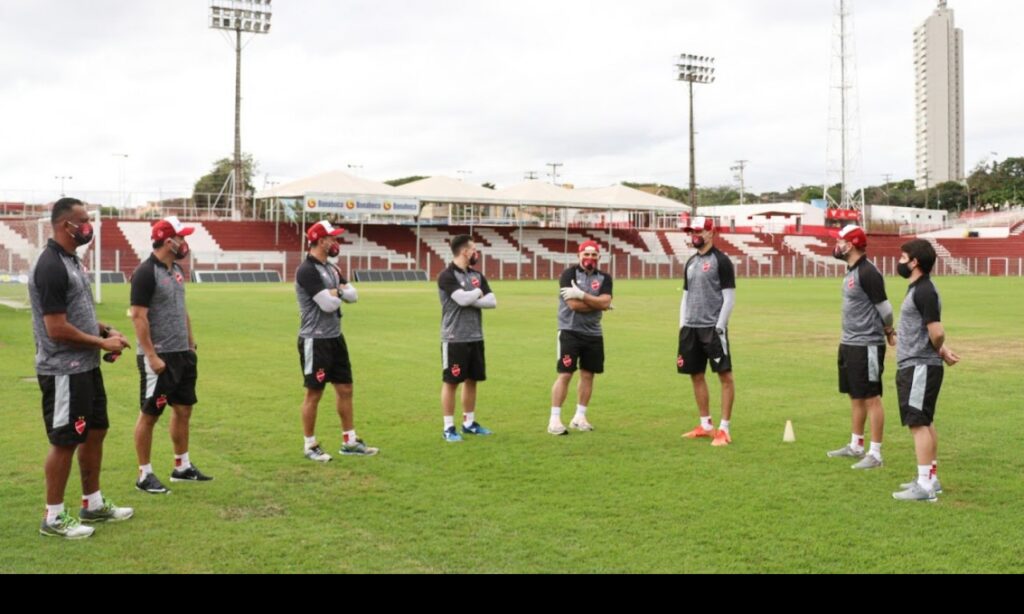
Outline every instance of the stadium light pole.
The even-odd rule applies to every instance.
[[[61,186],[60,191],[60,195],[62,199],[66,196],[65,189],[65,182],[73,179],[73,176],[55,176],[55,180],[60,181]]]
[[[119,165],[118,182],[118,207],[122,208],[124,207],[125,187],[125,164],[130,154],[122,153],[115,153],[111,156],[118,158]]]
[[[716,80],[714,64],[715,57],[690,54],[681,54],[676,65],[677,73],[677,81],[688,82],[689,98],[690,175],[690,206],[695,214],[697,205],[696,190],[695,149],[694,92],[693,88],[694,84],[712,84]]]
[[[245,187],[242,169],[240,125],[241,97],[241,66],[242,34],[268,34],[271,26],[271,0],[211,0],[209,20],[210,28],[225,31],[233,31],[235,35],[235,52],[236,58],[234,141],[233,171],[231,176],[232,190],[232,213],[241,210],[241,194]]]

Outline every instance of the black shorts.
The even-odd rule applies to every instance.
[[[353,384],[352,368],[345,339],[342,335],[337,338],[329,339],[307,339],[299,338],[298,345],[300,364],[304,377],[304,385],[306,389],[321,391],[325,389],[328,383],[332,384],[349,385]]]
[[[678,373],[692,375],[705,373],[709,360],[713,372],[721,374],[732,372],[733,368],[727,332],[722,335],[718,334],[715,328],[696,328],[684,327],[680,330],[677,363]]]
[[[851,399],[863,400],[883,396],[882,376],[884,372],[885,345],[873,346],[858,346],[840,345],[838,357],[839,393],[848,394]]]
[[[196,393],[197,375],[197,355],[191,351],[157,354],[166,366],[164,372],[158,375],[151,368],[144,356],[137,355],[137,364],[140,375],[140,405],[142,413],[153,416],[161,416],[168,405],[186,406],[191,407],[197,403]]]
[[[486,381],[486,366],[484,345],[483,341],[464,343],[442,343],[442,365],[443,369],[442,378],[445,383],[452,384],[458,384],[469,380],[479,382]]]
[[[575,373],[578,368],[596,374],[604,373],[604,351],[603,336],[598,336],[581,334],[573,331],[559,331],[556,371],[561,374]]]
[[[896,380],[901,419],[903,425],[909,427],[926,427],[931,426],[934,420],[937,401],[944,378],[944,366],[918,366],[898,370]]]
[[[42,405],[44,421],[49,440],[54,446],[75,446],[85,442],[88,432],[93,429],[104,430],[109,429],[109,421],[107,411],[107,400],[101,370],[97,368],[91,371],[78,374],[53,376],[39,375],[38,380],[42,395]]]

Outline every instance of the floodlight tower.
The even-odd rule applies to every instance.
[[[703,84],[712,84],[716,80],[714,64],[715,57],[689,54],[680,54],[677,66],[677,81],[688,82],[690,110],[689,119],[690,153],[690,205],[693,211],[696,212],[697,200],[696,176],[695,165],[695,139],[694,100],[693,87],[694,83]]]
[[[241,66],[242,34],[268,34],[271,26],[271,0],[211,0],[209,20],[210,28],[225,31],[232,31],[236,34],[234,43],[236,58],[234,146],[233,169],[231,176],[231,201],[232,213],[240,211],[244,194],[244,179],[242,169],[240,126],[241,94]]]

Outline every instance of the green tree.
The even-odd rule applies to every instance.
[[[429,178],[425,176],[410,176],[402,178],[386,181],[384,183],[393,187],[397,187],[425,179]]]
[[[203,176],[194,184],[193,197],[193,202],[198,206],[206,204],[207,195],[213,195],[209,197],[212,202],[216,195],[223,189],[233,169],[233,158],[223,158],[214,162],[212,170]],[[242,168],[244,183],[243,194],[252,195],[255,191],[252,183],[252,179],[257,169],[257,166],[251,154],[242,154]],[[229,191],[225,191],[225,197],[221,198],[221,202],[228,202],[225,198],[229,195]]]

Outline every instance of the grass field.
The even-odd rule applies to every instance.
[[[441,441],[439,311],[436,290],[431,284],[362,286],[360,304],[346,308],[344,326],[356,373],[356,419],[360,436],[383,451],[377,458],[337,458],[325,467],[303,460],[298,408],[302,392],[295,345],[297,311],[291,285],[243,287],[190,286],[188,300],[200,349],[199,401],[193,421],[192,458],[215,482],[177,486],[167,498],[134,491],[136,465],[131,434],[137,410],[138,379],[133,360],[103,366],[113,426],[107,439],[103,491],[119,504],[137,508],[133,521],[99,528],[92,539],[76,543],[44,539],[36,533],[43,506],[42,462],[48,446],[41,421],[29,314],[0,307],[0,430],[1,572],[998,572],[1024,572],[1024,465],[1020,444],[1024,431],[1024,336],[1020,324],[1024,280],[938,278],[949,342],[964,361],[947,373],[937,417],[943,494],[936,505],[894,502],[890,493],[916,472],[910,435],[898,426],[894,351],[886,358],[887,467],[871,473],[854,472],[844,460],[827,459],[824,452],[849,441],[849,402],[836,392],[835,356],[839,333],[839,280],[741,280],[731,332],[738,394],[733,424],[734,445],[724,450],[678,437],[697,423],[689,382],[675,374],[678,281],[617,282],[616,310],[605,317],[607,373],[598,379],[589,414],[598,431],[558,439],[545,434],[554,369],[556,287],[550,282],[493,283],[500,309],[485,315],[489,380],[480,386],[479,420],[498,435],[454,445]],[[127,287],[105,286],[100,318],[127,331]],[[318,435],[332,454],[341,439],[332,402],[321,405]],[[165,479],[172,463],[165,416],[154,443],[154,464]],[[906,289],[903,281],[889,279],[890,298],[898,306]],[[80,492],[74,470],[66,501],[75,510]],[[781,443],[786,420],[795,424],[797,444]],[[718,385],[712,381],[712,408],[717,421]]]

